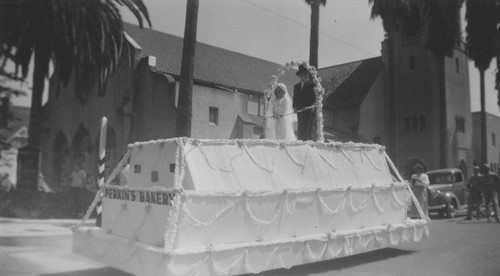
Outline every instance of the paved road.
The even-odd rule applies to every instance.
[[[500,223],[486,223],[485,219],[478,221],[464,221],[462,216],[454,219],[437,219],[432,221],[430,225],[430,237],[419,243],[408,244],[395,248],[388,248],[357,255],[319,263],[300,266],[289,270],[280,270],[262,273],[265,276],[300,275],[338,275],[342,276],[353,275],[430,275],[500,275]],[[28,220],[14,220],[0,218],[0,275],[11,276],[29,275],[60,276],[126,276],[127,274],[99,263],[71,253],[71,235],[70,226],[79,221],[72,220],[50,220],[46,221]]]

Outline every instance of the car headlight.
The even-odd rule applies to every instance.
[[[441,192],[438,190],[431,190],[431,194],[432,198],[436,198],[440,196],[441,196]]]

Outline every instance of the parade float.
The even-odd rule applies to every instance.
[[[416,242],[428,235],[428,218],[424,215],[407,182],[403,180],[382,146],[373,144],[300,141],[252,140],[217,140],[182,138],[133,143],[97,195],[81,224],[74,228],[73,252],[103,262],[118,269],[137,275],[233,275],[254,273],[332,259],[408,242]],[[102,227],[88,227],[83,224],[100,200],[102,203]],[[127,186],[114,186],[109,183],[125,166],[129,167]],[[412,220],[406,216],[411,200],[415,202],[421,218]],[[274,78],[271,88],[282,73],[283,67]],[[316,92],[320,100],[322,89],[320,83]],[[316,80],[314,68],[308,67]],[[287,69],[297,64],[286,64]],[[318,118],[318,124],[322,124],[322,118]]]

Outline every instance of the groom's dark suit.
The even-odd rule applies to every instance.
[[[297,113],[298,123],[298,129],[297,138],[300,140],[311,140],[316,141],[317,139],[316,111],[316,108],[315,108]],[[316,100],[315,94],[313,89],[314,85],[311,81],[306,81],[301,88],[301,83],[296,84],[294,87],[293,104],[293,108],[298,111],[304,108],[315,104]]]

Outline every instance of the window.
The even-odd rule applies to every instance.
[[[247,113],[253,115],[260,115],[260,97],[255,95],[249,95],[248,99],[247,108]]]
[[[460,133],[465,133],[465,118],[462,116],[456,116],[455,121],[456,119],[456,131]]]
[[[459,67],[459,60],[457,57],[455,60],[456,70],[456,72],[459,73],[460,72]]]
[[[408,133],[413,132],[413,133],[418,132],[422,132],[426,131],[427,126],[426,124],[426,120],[425,116],[412,116],[410,117],[406,117],[404,121],[404,132]]]
[[[218,125],[218,108],[216,107],[209,107],[209,124],[214,125]]]
[[[254,126],[253,129],[253,139],[259,139],[263,138],[263,129],[262,127]]]
[[[496,147],[496,134],[494,133],[493,132],[491,136],[492,140],[492,146],[495,147]]]
[[[462,174],[458,172],[457,171],[454,175],[455,181],[455,183],[460,182],[464,181],[463,180]]]
[[[410,56],[409,61],[409,66],[410,70],[414,70],[415,68],[415,58],[414,56]]]
[[[420,119],[420,123],[419,127],[421,132],[425,131],[426,129],[426,121],[424,116],[420,116],[419,121]]]
[[[411,130],[411,125],[410,118],[408,117],[406,118],[405,119],[405,132],[410,132]]]
[[[413,132],[417,132],[418,130],[418,118],[416,117],[412,117],[412,130]]]

